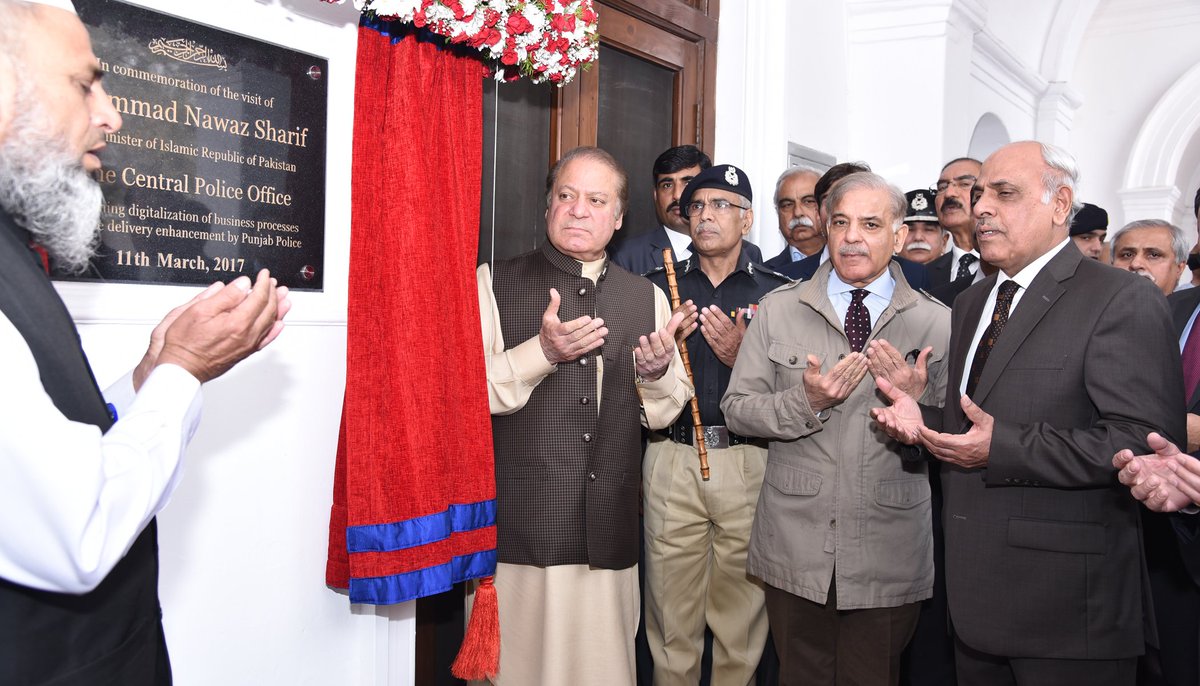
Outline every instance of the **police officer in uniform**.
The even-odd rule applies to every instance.
[[[753,679],[768,633],[762,588],[745,574],[749,537],[766,461],[766,443],[727,431],[720,406],[744,332],[751,325],[760,297],[791,280],[749,259],[742,240],[753,224],[752,189],[746,174],[733,165],[716,165],[693,177],[682,194],[679,206],[688,218],[693,252],[689,258],[674,264],[682,306],[688,317],[680,327],[688,349],[711,470],[710,480],[701,479],[692,415],[686,409],[674,426],[651,436],[643,466],[646,555],[645,599],[648,637],[655,664],[654,684],[695,684],[699,682],[706,625],[713,634],[711,678],[714,684],[745,684]],[[646,275],[658,286],[669,291],[664,267]]]

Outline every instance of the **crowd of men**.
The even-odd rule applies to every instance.
[[[767,261],[747,238],[755,220],[751,179],[736,164],[716,164],[691,145],[666,150],[634,192],[652,192],[659,225],[616,245],[631,191],[623,166],[603,149],[583,147],[565,153],[546,178],[546,243],[536,251],[477,269],[481,324],[496,453],[500,667],[492,681],[503,685],[672,684],[1198,684],[1200,676],[1200,287],[1200,256],[1178,227],[1158,219],[1132,220],[1109,236],[1107,212],[1078,201],[1076,162],[1058,147],[1027,140],[1002,147],[984,160],[952,158],[931,188],[904,193],[861,162],[784,171],[773,188],[778,227],[788,247]],[[0,680],[6,683],[169,685],[171,676],[158,605],[154,518],[178,483],[184,450],[197,425],[199,388],[278,337],[290,300],[266,273],[211,286],[162,320],[137,368],[105,392],[97,387],[73,324],[48,277],[47,263],[82,267],[94,248],[101,198],[94,178],[105,135],[121,129],[85,30],[67,0],[0,0],[0,418]],[[650,664],[638,663],[634,638],[643,610]]]
[[[1075,197],[1079,174],[1072,156],[1055,146],[1029,141],[1005,145],[983,161],[963,157],[947,161],[931,188],[902,192],[862,162],[785,170],[776,180],[773,200],[786,249],[765,261],[747,237],[755,221],[751,180],[736,164],[716,164],[692,145],[663,151],[640,189],[653,194],[658,224],[619,242],[630,183],[618,162],[598,148],[576,148],[555,166],[547,182],[547,243],[537,251],[478,270],[497,451],[501,665],[496,684],[1200,684],[1200,520],[1193,515],[1200,500],[1200,418],[1200,290],[1178,285],[1184,271],[1200,265],[1181,229],[1160,219],[1132,221],[1108,236],[1108,213]],[[650,661],[635,659],[639,563],[644,576],[640,593]]]

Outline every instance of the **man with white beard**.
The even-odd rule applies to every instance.
[[[815,186],[821,175],[818,171],[803,167],[792,167],[782,173],[777,181],[774,202],[777,212],[779,230],[788,244],[782,252],[764,263],[769,268],[776,269],[789,263],[799,261],[808,256],[821,252],[825,245],[825,236],[819,228],[819,209],[815,194]]]
[[[169,314],[152,332],[149,348],[136,368],[102,394],[95,383],[74,324],[48,278],[49,264],[81,272],[95,246],[102,194],[89,173],[100,169],[105,134],[117,131],[122,122],[100,83],[102,74],[85,29],[68,0],[0,0],[0,377],[5,381],[0,400],[0,682],[27,684],[169,684],[171,680],[157,595],[157,558],[154,517],[167,502],[181,475],[182,453],[199,420],[200,383],[217,377],[279,335],[290,301],[264,269],[253,284],[245,275],[226,285],[214,284]]]

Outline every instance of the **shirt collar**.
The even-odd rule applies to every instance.
[[[891,273],[889,260],[889,268],[881,275],[865,287],[871,294],[880,296],[890,302],[895,288],[895,280]],[[855,291],[859,288],[841,280],[835,269],[831,269],[826,293],[831,296]]]
[[[1027,290],[1035,278],[1046,265],[1050,261],[1070,242],[1069,236],[1060,243],[1036,259],[1009,279],[1002,271],[998,273],[998,284],[1010,280],[1015,281],[1021,289]]]

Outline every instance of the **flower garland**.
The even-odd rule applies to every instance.
[[[485,60],[496,63],[495,79],[509,81],[525,76],[537,83],[549,81],[560,86],[572,80],[580,67],[584,68],[598,58],[598,38],[597,15],[590,0],[354,0],[355,6],[370,20],[400,21],[445,37],[449,43],[466,45],[479,51]],[[345,0],[322,0],[340,5]]]

